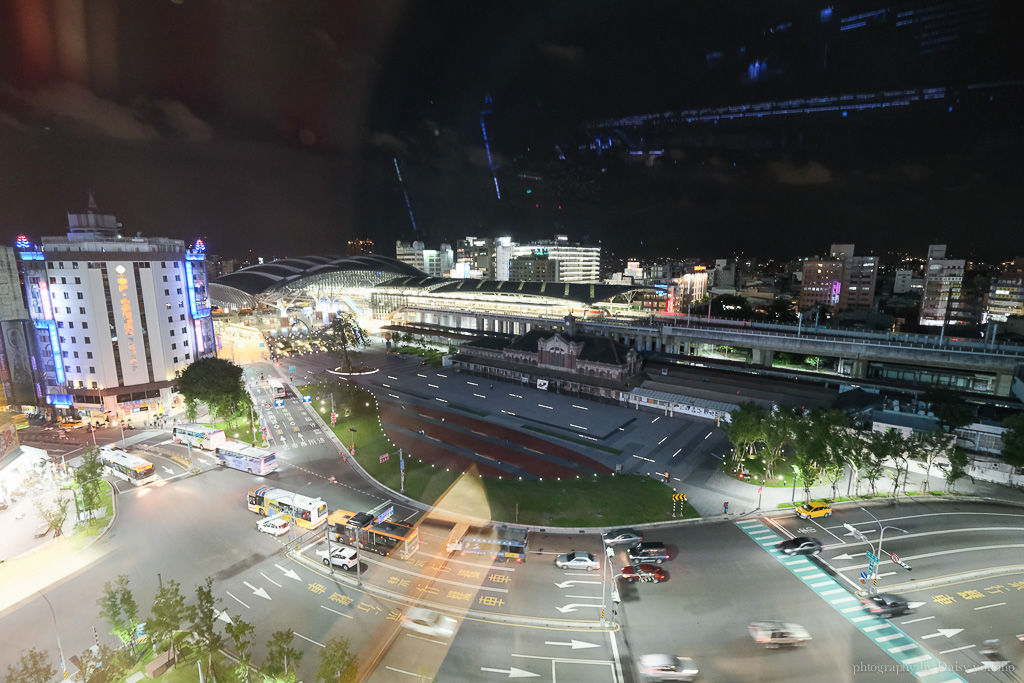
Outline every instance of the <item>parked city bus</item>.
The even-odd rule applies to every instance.
[[[99,452],[100,459],[107,473],[114,475],[137,486],[141,486],[157,479],[153,464],[141,458],[120,450],[109,448],[102,448]]]
[[[268,383],[271,394],[273,398],[282,398],[286,397],[286,391],[283,382],[278,379],[270,379]]]
[[[231,440],[216,448],[215,452],[218,464],[261,476],[268,474],[277,468],[277,460],[274,453],[245,443]]]
[[[365,512],[355,513],[344,510],[336,510],[328,517],[328,528],[332,540],[387,556],[394,555],[407,560],[418,550],[419,540],[417,527],[399,522],[387,521],[376,521],[373,516]]]
[[[218,446],[223,445],[226,441],[225,433],[221,430],[195,423],[188,423],[174,426],[172,431],[174,443],[187,443],[194,447],[200,448],[209,451],[214,451]]]
[[[267,486],[262,486],[249,491],[247,501],[249,510],[267,516],[279,513],[284,513],[288,515],[294,524],[307,529],[315,528],[327,521],[327,505],[319,498],[315,499],[285,490]]]

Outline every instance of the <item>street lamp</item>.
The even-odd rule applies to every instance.
[[[351,443],[350,454],[354,456],[354,444],[355,434],[357,430],[354,428],[349,428],[351,435]]]
[[[54,610],[49,600],[41,591],[37,591],[44,600],[50,609],[55,631],[55,635],[58,649],[61,660],[61,667],[64,678],[67,679],[68,673],[60,639]]]
[[[871,591],[877,595],[877,566],[883,553],[882,544],[885,530],[892,529],[907,534],[909,532],[904,529],[889,525],[883,526],[880,520],[862,506],[860,509],[871,517],[880,526],[880,532],[875,561],[871,576],[872,582]],[[871,548],[871,541],[861,532],[851,526],[848,527],[859,540],[866,541]]]

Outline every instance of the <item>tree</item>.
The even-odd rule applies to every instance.
[[[49,652],[45,650],[40,651],[32,648],[27,652],[22,651],[20,659],[16,665],[8,664],[7,669],[6,683],[50,683],[57,673],[56,669],[52,665],[49,660]]]
[[[250,682],[250,666],[251,654],[250,650],[253,640],[254,626],[237,617],[233,623],[227,625],[225,629],[235,645],[239,662],[236,672],[237,676],[243,678],[246,683]]]
[[[793,447],[795,473],[802,479],[805,499],[809,501],[811,497],[810,488],[816,483],[822,472],[832,459],[828,450],[826,440],[828,425],[826,414],[820,411],[812,411],[807,419],[796,423],[794,430],[792,443]]]
[[[106,621],[111,627],[111,633],[120,639],[122,643],[128,644],[134,654],[136,643],[136,630],[139,624],[138,613],[138,606],[129,587],[127,575],[121,574],[113,581],[105,582],[103,595],[97,600],[100,610],[100,617]]]
[[[186,404],[186,411],[191,421],[195,419],[195,409],[198,403],[204,403],[213,409],[219,405],[230,406],[231,410],[236,411],[247,404],[248,398],[242,377],[243,369],[227,360],[214,357],[208,357],[196,360],[179,373],[175,381],[174,390],[181,394]]]
[[[69,509],[71,504],[71,499],[63,496],[63,488],[57,492],[57,497],[48,505],[37,499],[34,503],[36,509],[41,518],[48,524],[47,533],[52,531],[55,539],[63,534],[63,526],[69,513]]]
[[[945,476],[948,491],[954,491],[956,482],[966,474],[969,461],[966,452],[962,449],[958,447],[954,447],[949,456],[949,462],[950,466]]]
[[[351,351],[359,347],[369,345],[366,336],[356,320],[349,312],[340,313],[329,325],[317,331],[313,337],[328,354],[342,361],[342,370],[349,373],[352,369]]]
[[[119,683],[131,667],[123,650],[116,650],[106,645],[101,645],[97,647],[90,647],[80,654],[78,666],[84,683]]]
[[[295,670],[299,667],[304,652],[290,646],[294,637],[294,632],[290,629],[274,632],[267,644],[268,653],[262,672],[267,678],[268,682],[282,683],[295,680]]]
[[[1014,467],[1024,467],[1024,413],[1020,413],[1004,420],[1003,425],[1006,431],[1002,435],[1003,447],[1001,455],[1006,463]]]
[[[75,479],[81,490],[83,511],[87,513],[98,508],[101,502],[100,487],[104,484],[101,480],[103,473],[103,465],[99,457],[98,450],[94,447],[87,447],[75,472]]]
[[[762,440],[762,423],[765,418],[765,410],[753,402],[740,403],[737,409],[730,413],[730,420],[722,424],[722,429],[734,447],[734,458],[738,461],[753,454],[756,443]]]
[[[159,644],[161,649],[166,648],[172,652],[172,658],[176,658],[176,649],[174,639],[175,634],[180,630],[182,623],[188,616],[184,595],[180,592],[180,584],[173,580],[168,580],[159,587],[152,607],[151,614],[147,622],[147,630],[155,643]]]
[[[350,651],[350,643],[345,637],[338,637],[328,641],[320,652],[320,663],[315,678],[323,683],[355,683],[358,676],[358,668],[356,662],[356,655]]]
[[[815,418],[819,421],[815,426],[818,441],[822,450],[822,455],[819,459],[823,473],[830,483],[833,498],[838,496],[838,482],[846,471],[846,467],[856,449],[852,439],[856,435],[849,428],[849,418],[839,411],[832,410],[826,413],[817,413]]]
[[[769,413],[761,422],[761,439],[764,444],[764,448],[760,454],[764,462],[765,472],[765,477],[769,479],[773,476],[776,464],[781,459],[785,447],[791,440],[794,427],[797,419],[795,413],[790,408],[781,408]]]
[[[893,470],[889,473],[890,479],[893,483],[892,497],[898,498],[901,486],[905,493],[906,482],[909,472],[910,450],[910,443],[898,432],[890,432],[892,436],[892,445],[890,451],[890,462]]]
[[[224,638],[216,630],[216,624],[218,613],[217,606],[221,600],[213,595],[212,588],[213,578],[207,577],[204,583],[196,587],[196,602],[189,606],[187,618],[192,622],[194,632],[199,638],[200,655],[205,654],[208,659],[208,670],[212,676],[213,671],[212,654],[220,649]]]
[[[869,483],[871,495],[877,495],[876,483],[884,474],[884,465],[886,458],[883,454],[885,447],[882,432],[872,432],[866,440],[862,462],[863,476]]]
[[[956,446],[956,436],[945,431],[938,430],[930,432],[921,433],[915,436],[910,445],[910,458],[925,465],[925,478],[922,484],[922,491],[931,491],[930,476],[930,471],[940,457],[948,457]]]

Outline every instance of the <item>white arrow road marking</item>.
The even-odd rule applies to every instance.
[[[233,623],[230,618],[225,609],[224,611],[215,610],[215,618],[223,621],[229,624]]]
[[[854,559],[856,556],[848,554],[849,553],[845,553],[834,557],[830,560],[845,560],[843,561]]]
[[[174,471],[170,468],[166,466],[162,466],[162,467],[166,473],[173,475],[174,473]]]
[[[276,586],[281,587],[281,584],[278,583],[274,581],[267,576],[262,572],[260,572],[261,576],[262,576]]]
[[[571,587],[577,584],[600,584],[600,581],[569,580],[562,582],[555,582],[556,587],[563,589]]]
[[[545,641],[545,644],[557,646],[568,646],[574,650],[579,649],[594,648],[601,647],[597,644],[591,643],[573,639],[569,642],[559,641]]]
[[[943,636],[947,638],[947,639],[963,631],[965,629],[943,629],[939,628],[936,633],[921,636],[922,639],[928,639]]]
[[[917,609],[926,604],[925,602],[909,602],[908,605],[908,609],[912,610]]]
[[[503,674],[507,674],[509,678],[539,677],[539,674],[534,673],[512,667],[509,670],[484,667],[480,667],[482,671],[498,673]]]
[[[249,609],[249,605],[248,605],[239,599],[231,593],[229,591],[225,593],[234,599],[246,608]]]
[[[250,583],[243,581],[243,584],[247,587],[252,590],[254,595],[270,600],[272,599],[263,588],[257,588],[251,585]]]
[[[282,571],[286,577],[291,578],[295,580],[301,580],[297,573],[290,569],[286,569],[277,564],[273,565]]]
[[[603,605],[597,604],[570,604],[563,607],[556,607],[557,610],[562,613],[566,613],[575,612],[577,608],[599,608]]]

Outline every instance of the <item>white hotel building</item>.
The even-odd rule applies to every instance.
[[[35,327],[39,360],[46,384],[36,384],[38,402],[60,408],[74,408],[86,417],[137,418],[162,413],[171,406],[171,390],[176,374],[197,358],[216,353],[206,282],[205,248],[200,240],[190,249],[181,239],[124,237],[114,216],[99,213],[91,200],[88,213],[68,214],[68,232],[66,237],[42,237],[38,246],[19,236],[16,246],[22,267],[29,313]]]

